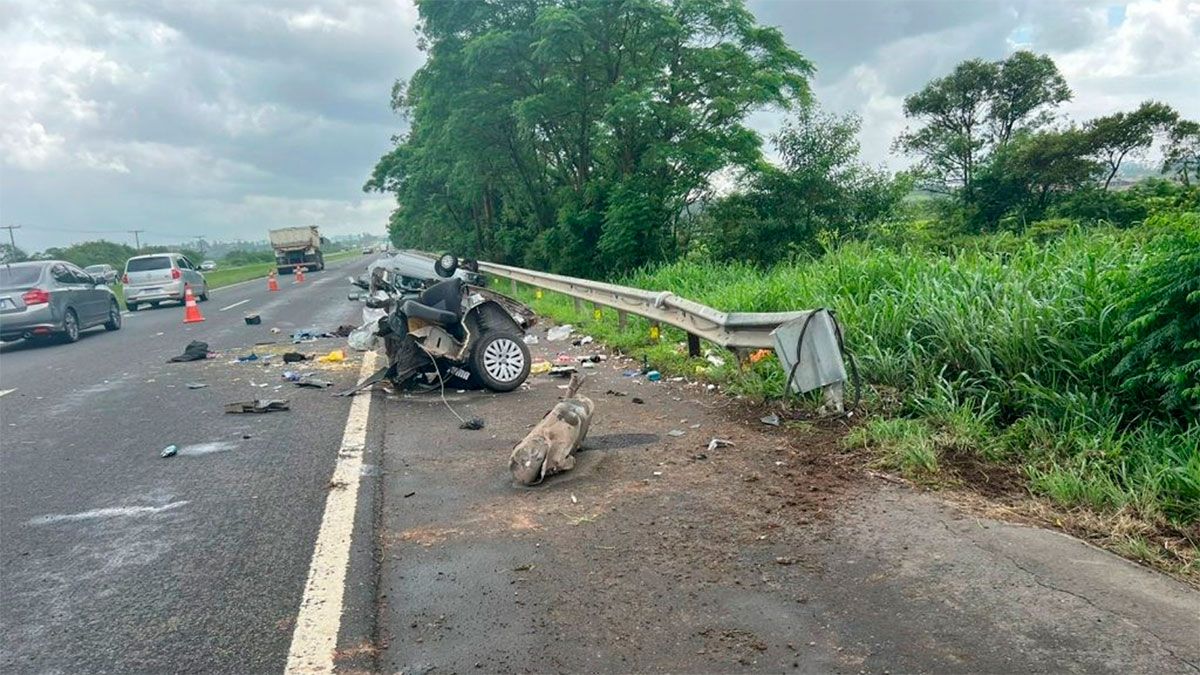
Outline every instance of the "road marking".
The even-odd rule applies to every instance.
[[[234,303],[225,307],[219,309],[218,311],[225,311],[250,302],[250,299],[245,299],[245,300]]]
[[[338,637],[358,493],[371,399],[370,389],[353,397],[330,486],[324,512],[294,630],[285,673],[334,673],[333,657]],[[359,376],[361,381],[375,370],[376,353],[365,352]]]
[[[121,517],[137,516],[158,513],[171,510],[186,505],[189,501],[176,501],[158,507],[146,506],[139,506],[119,507],[95,509],[79,513],[67,514],[49,514],[30,519],[26,524],[36,526],[64,522]]]
[[[14,391],[16,391],[15,387],[14,389],[0,390],[0,397],[2,397]]]

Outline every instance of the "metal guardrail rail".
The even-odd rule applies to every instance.
[[[657,292],[542,272],[482,261],[478,263],[481,272],[494,276],[510,279],[515,292],[517,282],[574,297],[578,306],[584,301],[618,310],[619,322],[624,323],[623,313],[634,314],[658,323],[674,326],[689,333],[689,350],[698,355],[698,339],[702,338],[725,348],[738,350],[773,347],[774,341],[771,332],[784,323],[807,316],[811,311],[756,313],[723,312],[665,291]]]

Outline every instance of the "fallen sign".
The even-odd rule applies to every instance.
[[[284,399],[257,399],[252,401],[238,402],[225,404],[224,409],[227,414],[262,413],[267,413],[277,411],[284,411],[290,409],[289,401]]]
[[[527,486],[539,484],[548,476],[573,469],[575,463],[574,454],[586,436],[595,405],[588,397],[575,397],[584,380],[583,376],[575,374],[571,380],[567,398],[561,401],[541,419],[523,440],[515,446],[511,455],[509,467],[514,478],[519,484]]]

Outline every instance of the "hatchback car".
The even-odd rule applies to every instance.
[[[212,271],[217,269],[217,263],[212,260],[206,260],[201,262],[199,269],[202,271]]]
[[[88,273],[94,277],[102,279],[107,284],[112,284],[116,282],[118,274],[116,269],[112,266],[107,264],[98,264],[85,267],[84,271]]]
[[[115,293],[99,279],[68,262],[52,260],[20,263],[0,266],[0,340],[59,338],[65,342],[76,342],[83,330],[100,325],[111,331],[120,330],[123,320]]]
[[[127,308],[131,311],[137,311],[142,303],[157,307],[160,302],[168,300],[182,302],[185,298],[185,286],[190,286],[197,301],[206,301],[208,297],[208,286],[205,277],[186,257],[178,253],[161,253],[133,257],[128,260],[122,280]]]

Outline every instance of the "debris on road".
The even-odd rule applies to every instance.
[[[290,363],[308,360],[309,356],[298,352],[286,352],[282,354],[283,363]]]
[[[482,418],[475,417],[462,422],[459,426],[460,429],[471,430],[480,430],[484,428],[485,424],[484,420]]]
[[[712,366],[717,367],[723,367],[725,364],[725,360],[721,357],[714,354],[707,354],[706,359]]]
[[[573,326],[569,323],[564,325],[551,327],[547,332],[546,337],[548,341],[559,341],[569,338],[573,330]]]
[[[528,345],[535,345],[539,343],[539,340],[537,336],[533,334],[526,334],[523,339],[524,343]]]
[[[674,437],[680,437],[685,435],[684,431],[676,429],[671,429],[673,430],[668,431],[667,435]]]
[[[611,389],[610,389],[606,391],[606,395],[610,395],[616,397],[625,397],[628,393]]]
[[[550,375],[563,377],[577,373],[578,369],[573,365],[561,365],[552,367],[549,371]]]
[[[267,413],[275,411],[284,411],[290,409],[289,401],[284,399],[257,399],[252,401],[238,402],[226,404],[224,408],[227,414],[260,413]]]
[[[754,352],[750,355],[749,359],[751,363],[757,363],[771,355],[773,352],[768,349],[759,349]]]
[[[251,352],[250,354],[236,357],[236,362],[243,363],[247,362],[251,362],[259,360],[258,354]]]
[[[316,361],[323,363],[334,363],[343,362],[345,359],[345,354],[343,350],[334,350],[326,354],[317,358]]]
[[[787,565],[792,565],[796,563],[798,559],[791,557],[778,557],[774,560],[777,564],[786,566]]]
[[[735,443],[731,441],[713,437],[707,445],[707,450],[711,452],[721,447],[731,447],[735,446]]]
[[[570,470],[575,466],[574,452],[578,449],[586,436],[595,405],[588,397],[575,397],[585,378],[577,373],[572,377],[567,398],[561,401],[541,419],[523,440],[515,446],[510,458],[510,469],[516,481],[523,485],[535,485],[542,482],[546,476]]]
[[[592,343],[595,339],[591,336],[585,336],[579,340],[579,345],[586,345]]]
[[[193,382],[191,383],[186,383],[186,387],[189,389],[199,389],[208,387],[207,383]]]
[[[536,375],[549,373],[553,367],[548,361],[538,361],[531,364],[530,369],[530,375]]]
[[[317,388],[319,389],[333,386],[332,382],[306,376],[292,382],[298,387],[313,388]]]
[[[185,348],[182,354],[171,358],[168,362],[187,362],[207,359],[209,352],[208,343],[201,341],[191,341]]]
[[[782,423],[778,415],[774,413],[772,413],[760,418],[760,421],[765,424],[778,427]]]
[[[644,400],[638,397],[633,397],[631,400],[632,403],[637,404],[644,404],[645,402]]]
[[[244,315],[244,321],[246,325],[257,325],[261,324],[261,318],[259,314],[255,313],[249,313]]]
[[[661,374],[656,370],[651,370],[645,373],[648,381],[652,382],[656,382],[661,380]]]
[[[178,447],[176,445],[172,444],[163,449],[160,453],[160,458],[167,458],[172,457],[176,455],[178,451]]]
[[[355,331],[357,327],[349,324],[338,325],[340,326],[331,334],[336,337],[348,337]]]

